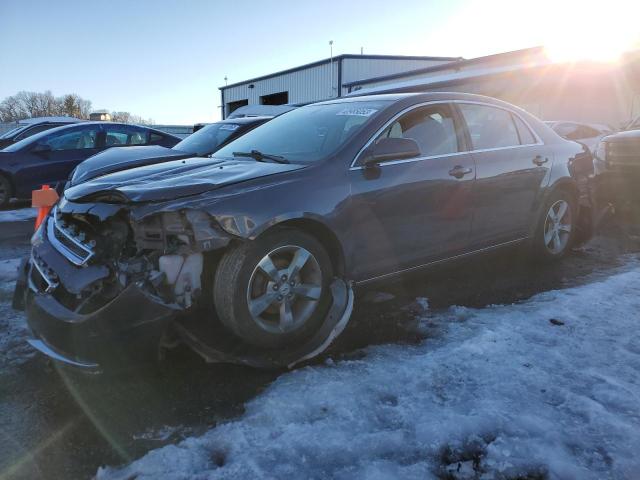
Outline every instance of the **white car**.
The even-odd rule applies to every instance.
[[[553,129],[557,134],[566,139],[579,142],[587,146],[593,154],[599,142],[604,136],[611,134],[614,130],[609,126],[601,124],[573,122],[574,121],[546,121],[545,123]]]

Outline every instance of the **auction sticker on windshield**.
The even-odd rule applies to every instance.
[[[349,107],[340,111],[335,115],[342,116],[361,116],[368,117],[372,115],[379,110],[378,109],[359,107]]]

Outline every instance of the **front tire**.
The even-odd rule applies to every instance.
[[[229,250],[221,259],[214,278],[213,293],[215,308],[221,322],[238,337],[250,344],[265,348],[289,346],[314,334],[322,324],[330,306],[331,298],[329,287],[333,274],[331,260],[321,243],[306,233],[292,229],[277,229],[262,236],[253,241],[244,243]]]
[[[546,203],[534,237],[534,249],[538,257],[547,260],[557,260],[565,256],[573,244],[575,237],[577,222],[578,211],[575,198],[567,192],[561,190],[553,192]]]

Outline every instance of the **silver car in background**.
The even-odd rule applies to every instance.
[[[592,123],[584,123],[569,121],[545,121],[545,123],[554,130],[557,134],[566,139],[579,142],[587,146],[593,155],[599,142],[603,137],[614,132],[614,129],[607,125]]]

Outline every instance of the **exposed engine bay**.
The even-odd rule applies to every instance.
[[[129,285],[135,283],[166,303],[176,304],[187,310],[202,293],[203,253],[224,247],[231,239],[209,226],[208,214],[189,212],[170,212],[149,217],[139,222],[129,222],[126,209],[122,209],[104,221],[90,213],[68,213],[56,208],[34,237],[34,243],[43,242],[46,237],[54,248],[72,264],[82,268],[81,275],[85,281],[69,291],[60,282],[58,276],[34,250],[35,269],[47,285],[52,295],[69,309],[80,314],[88,314],[100,308],[113,299]]]
[[[158,320],[155,333],[150,336],[160,348],[175,344],[178,336],[208,361],[240,363],[264,368],[285,367],[310,358],[322,352],[346,325],[353,303],[353,294],[345,282],[337,279],[331,287],[334,302],[323,328],[305,343],[288,350],[272,351],[252,348],[215,325],[215,313],[211,307],[211,277],[220,254],[232,242],[247,241],[225,231],[208,213],[196,210],[160,211],[135,218],[126,203],[73,203],[63,199],[32,237],[33,251],[29,263],[25,268],[25,291],[34,298],[25,302],[31,311],[30,328],[44,343],[60,332],[47,332],[51,320],[39,322],[39,317],[70,319],[74,326],[91,325],[88,337],[98,337],[113,324],[120,333],[140,325],[148,328]],[[70,361],[82,364],[85,359],[75,341],[76,333],[67,333],[63,341],[55,340],[56,345],[67,345],[66,349],[58,353],[62,359],[72,357]],[[109,316],[123,317],[134,311],[130,323]],[[86,364],[100,365],[100,360]]]

